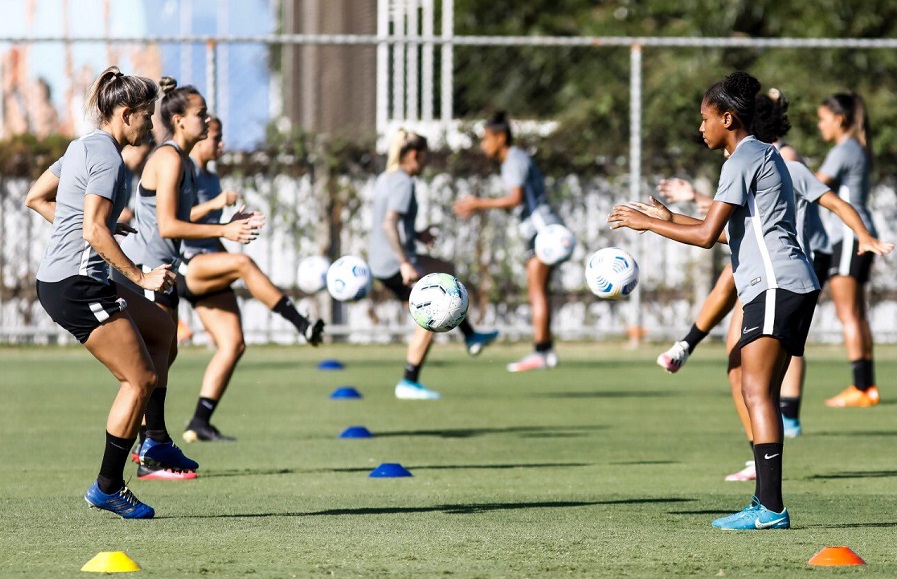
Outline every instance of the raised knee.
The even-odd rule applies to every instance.
[[[148,397],[155,388],[158,382],[158,375],[153,371],[145,371],[140,374],[132,385],[138,388],[141,392],[143,394]]]
[[[249,270],[257,268],[256,264],[252,258],[245,254],[236,254],[236,263],[237,267],[241,272],[245,274]]]

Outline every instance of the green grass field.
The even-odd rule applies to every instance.
[[[786,443],[784,492],[794,526],[793,530],[736,533],[713,530],[709,521],[747,505],[754,484],[722,481],[750,457],[725,384],[721,346],[704,345],[679,375],[667,376],[652,362],[661,345],[632,350],[612,344],[561,344],[559,369],[511,376],[503,365],[526,352],[526,346],[497,345],[473,360],[456,344],[436,346],[421,379],[445,395],[440,402],[397,401],[391,392],[405,359],[403,346],[298,348],[250,347],[213,422],[240,442],[187,446],[187,454],[201,462],[200,478],[189,482],[138,481],[130,464],[131,489],[158,512],[156,520],[128,522],[88,508],[81,497],[97,473],[103,444],[103,423],[116,387],[109,373],[82,348],[0,348],[0,431],[3,437],[0,458],[0,576],[78,576],[82,565],[100,551],[125,551],[143,567],[142,577],[214,575],[224,577],[383,576],[397,577],[675,576],[897,576],[897,453],[897,398],[892,385],[897,369],[897,347],[879,347],[877,370],[885,402],[873,409],[827,409],[821,401],[841,389],[851,376],[841,347],[812,347],[803,421],[806,435]],[[174,367],[168,400],[170,430],[178,437],[193,408],[208,350],[186,347]],[[805,563],[819,548],[847,544],[869,563],[865,567],[811,568]],[[371,479],[367,473],[382,462],[402,462],[415,476],[405,479]],[[355,401],[331,401],[328,394],[340,385],[355,385],[365,397]],[[366,440],[340,440],[337,434],[350,425],[365,425],[377,436]],[[341,372],[317,371],[316,363],[331,356],[348,364]]]

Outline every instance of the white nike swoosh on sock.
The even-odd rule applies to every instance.
[[[768,460],[776,457],[780,455],[780,453],[775,453],[777,454],[770,455],[764,454],[764,458]]]

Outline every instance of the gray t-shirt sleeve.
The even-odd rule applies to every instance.
[[[49,167],[49,171],[58,178],[61,178],[63,157],[61,157]]]
[[[387,200],[387,211],[395,212],[401,215],[407,214],[409,210],[414,192],[413,181],[409,178],[398,183],[390,193]]]
[[[750,183],[746,182],[746,177],[736,159],[730,159],[724,163],[722,168],[717,192],[714,197],[714,201],[719,201],[744,207],[747,203],[750,190]]]
[[[107,155],[97,155],[93,158],[89,157],[87,170],[88,176],[84,194],[95,194],[110,200],[113,200],[118,191],[117,187],[121,174],[122,163],[120,157],[117,159]]]
[[[502,180],[506,188],[510,189],[525,186],[529,169],[525,155],[510,154],[501,165],[501,174]]]
[[[847,151],[845,147],[841,146],[836,146],[829,151],[822,165],[819,169],[819,173],[824,174],[840,182],[843,178],[843,174],[846,169],[848,164]]]
[[[814,203],[823,195],[831,189],[819,180],[806,166],[798,162],[788,162],[789,172],[792,178],[794,193],[810,203]]]

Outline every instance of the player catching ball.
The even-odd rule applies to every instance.
[[[704,220],[674,214],[670,222],[651,217],[632,207],[616,206],[608,218],[614,229],[626,227],[639,231],[652,231],[675,241],[708,248],[719,241],[728,242],[732,251],[733,274],[739,297],[744,305],[741,338],[733,355],[740,355],[742,370],[742,394],[750,419],[757,471],[756,492],[749,505],[740,512],[713,521],[713,526],[722,529],[749,530],[790,528],[790,516],[782,500],[782,467],[783,437],[779,398],[780,386],[791,357],[803,354],[819,288],[812,265],[799,244],[795,226],[795,204],[791,181],[784,161],[774,146],[758,141],[750,131],[760,84],[752,75],[738,71],[708,89],[701,104],[701,135],[710,149],[724,149],[729,156],[723,166],[717,192]]]

